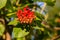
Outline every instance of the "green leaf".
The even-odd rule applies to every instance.
[[[8,23],[8,25],[17,25],[18,23],[18,21],[15,17],[15,19]]]
[[[5,16],[10,16],[16,14],[14,13],[9,13]]]
[[[0,9],[4,7],[6,4],[7,0],[0,0]]]
[[[37,17],[36,18],[36,19],[37,20],[42,20]]]
[[[40,27],[32,27],[35,29],[40,29]]]
[[[20,28],[14,28],[13,30],[14,38],[19,38],[24,37],[30,33],[25,31],[27,30],[23,30]]]
[[[44,16],[41,14],[37,12],[35,12],[36,18],[40,19],[40,20],[44,19]]]
[[[38,29],[39,30],[44,31],[44,28],[40,27],[42,28],[35,26],[37,27],[33,27],[34,29]]]
[[[20,37],[22,38],[17,38],[17,40],[25,40],[25,37]]]
[[[12,3],[16,3],[17,0],[11,0]]]
[[[11,2],[11,0],[7,0],[7,4],[6,4],[5,8],[8,9],[8,12],[13,12],[13,6]]]
[[[4,32],[5,28],[3,24],[0,23],[0,36],[2,36]]]

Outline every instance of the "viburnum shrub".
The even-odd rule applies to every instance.
[[[33,10],[32,12],[28,6],[27,6],[22,9],[24,10],[18,10],[17,12],[17,16],[21,24],[22,23],[32,23],[33,19],[35,19],[35,16]]]

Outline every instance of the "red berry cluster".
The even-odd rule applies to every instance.
[[[21,23],[32,23],[32,22],[35,17],[34,12],[30,10],[31,9],[27,6],[25,7],[24,8],[22,12],[22,10],[18,10],[17,15],[18,18]]]

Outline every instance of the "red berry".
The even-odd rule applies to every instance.
[[[32,23],[32,21],[35,17],[34,12],[30,11],[30,8],[28,6],[23,9],[25,11],[19,10],[18,9],[17,16],[21,23]]]

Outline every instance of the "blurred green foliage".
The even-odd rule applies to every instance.
[[[13,37],[14,37],[13,40],[15,40],[14,38],[16,38],[16,40],[26,40],[31,40],[32,35],[34,35],[35,39],[36,40],[41,40],[39,39],[44,40],[48,40],[56,39],[56,38],[53,37],[56,37],[54,36],[58,37],[56,35],[58,35],[59,37],[60,33],[59,35],[60,29],[57,30],[53,28],[58,27],[60,28],[60,21],[59,23],[55,21],[58,17],[60,20],[60,0],[0,0],[0,17],[2,17],[6,20],[4,21],[8,23],[4,24],[9,26],[7,27],[12,26],[14,27],[12,27],[13,29],[12,34],[13,32]],[[34,10],[36,16],[36,20],[35,18],[33,22],[31,23],[33,24],[20,24],[20,20],[19,22],[16,15],[17,10],[19,9],[23,10],[22,9],[26,6],[28,5],[31,9],[32,10]],[[34,2],[44,2],[44,5],[46,2],[46,5],[43,11],[45,14],[44,16],[41,12],[42,9],[40,8],[39,7],[36,3],[35,5]],[[0,36],[2,36],[4,32],[5,28],[5,26],[4,25],[0,23]],[[35,10],[39,10],[37,8],[41,9],[38,11]],[[60,40],[59,38],[56,40]],[[45,6],[41,7],[43,8]],[[13,20],[10,19],[13,18]],[[0,21],[1,23],[1,19]],[[2,15],[2,13],[3,13],[3,14]],[[33,31],[34,30],[36,31]],[[58,33],[58,31],[59,31],[59,32]]]

